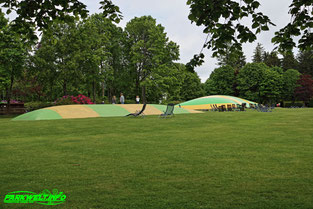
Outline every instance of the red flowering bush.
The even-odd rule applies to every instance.
[[[62,97],[62,98],[57,99],[55,102],[56,105],[61,105],[78,104],[93,104],[90,98],[85,96],[81,94],[79,94],[79,95],[75,97],[76,96],[71,96],[67,95]]]
[[[313,80],[311,76],[309,75],[301,75],[299,80],[297,81],[298,87],[296,87],[295,92],[295,97],[299,100],[300,100],[304,101],[308,103],[313,97]]]

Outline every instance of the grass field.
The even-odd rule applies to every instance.
[[[283,208],[313,208],[313,109],[282,109],[269,113],[261,113],[252,111],[223,113],[213,112],[198,114],[178,115],[171,119],[165,120],[152,116],[143,119],[133,118],[104,118],[23,122],[11,122],[9,118],[0,118],[0,208],[32,208],[85,209],[108,208],[120,209],[125,208],[139,209],[156,208],[182,208],[186,209],[205,208]],[[66,203],[56,206],[45,206],[34,204],[3,204],[5,194],[15,191],[32,191],[38,193],[45,189],[51,190],[55,188],[67,195]]]

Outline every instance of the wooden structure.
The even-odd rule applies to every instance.
[[[15,104],[10,104],[10,114],[22,114],[26,112],[26,110],[24,106],[24,103],[13,103]],[[0,104],[0,115],[4,115],[7,114],[7,104]]]

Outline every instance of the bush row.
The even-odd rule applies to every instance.
[[[283,103],[283,107],[287,108],[294,107],[301,107],[305,106],[305,103],[302,101],[293,101],[295,102],[291,101],[284,101]]]
[[[24,105],[26,109],[27,112],[33,111],[39,109],[48,107],[53,106],[54,106],[54,104],[50,102],[27,102],[29,103],[25,103]]]

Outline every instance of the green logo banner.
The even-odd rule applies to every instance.
[[[28,191],[19,191],[11,192],[6,195],[4,199],[4,203],[35,203],[43,205],[56,205],[64,203],[66,199],[66,195],[62,192],[58,192],[58,190],[53,188],[52,193],[48,190],[46,189],[44,190],[38,194]]]

